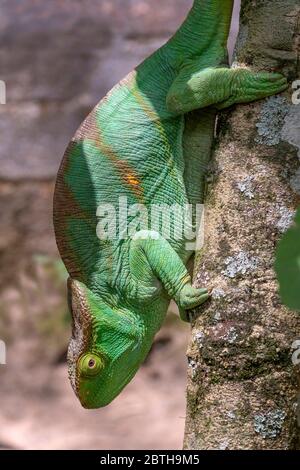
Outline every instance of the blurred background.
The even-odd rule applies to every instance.
[[[51,0],[0,0],[0,79],[6,83],[6,104],[0,104],[0,215],[1,222],[0,243],[1,268],[0,275],[0,340],[5,341],[7,349],[7,365],[0,365],[0,449],[178,449],[182,447],[185,413],[186,348],[189,330],[171,311],[164,326],[158,335],[149,356],[133,381],[115,401],[105,409],[88,411],[81,408],[69,385],[66,367],[66,350],[70,333],[70,320],[66,303],[66,273],[57,253],[52,226],[52,198],[56,173],[66,145],[85,116],[108,90],[144,58],[166,41],[183,20],[192,4],[192,0]],[[238,4],[230,43],[232,49],[238,25]]]

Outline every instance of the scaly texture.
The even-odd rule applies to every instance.
[[[118,221],[124,216],[119,197],[127,198],[127,205],[140,204],[148,210],[155,205],[184,207],[190,202],[194,205],[202,201],[204,172],[209,158],[212,141],[216,108],[222,108],[237,102],[248,102],[284,90],[287,82],[280,74],[253,73],[246,69],[228,69],[227,64],[227,41],[232,12],[233,0],[196,0],[186,20],[169,42],[148,58],[115,87],[94,109],[78,130],[68,147],[58,174],[54,202],[54,226],[59,250],[72,280],[69,285],[74,320],[73,337],[69,351],[69,368],[73,386],[83,406],[90,408],[103,406],[110,402],[131,379],[150,349],[154,335],[160,327],[171,297],[177,301],[183,319],[187,319],[186,311],[205,301],[208,297],[207,290],[193,288],[185,266],[191,255],[184,237],[165,239],[161,223],[155,230],[143,231],[143,237],[124,236],[122,223],[117,222],[115,239],[101,240],[97,234],[97,207],[110,204]],[[185,126],[184,113],[208,107],[199,113],[199,128],[202,137],[196,147],[193,126]],[[131,226],[138,225],[137,215],[128,215],[127,221]],[[174,216],[173,227],[178,221]],[[113,225],[112,218],[106,220]]]

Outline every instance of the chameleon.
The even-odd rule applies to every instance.
[[[120,209],[120,198],[125,198],[129,206],[145,207],[148,211],[154,205],[183,207],[202,203],[206,167],[210,157],[217,111],[239,103],[248,103],[284,91],[287,87],[287,81],[280,73],[261,71],[253,71],[245,67],[229,68],[227,46],[234,0],[195,0],[184,22],[171,38],[116,85],[95,107],[84,121],[67,147],[57,175],[54,196],[54,228],[58,248],[69,275],[68,284],[68,301],[73,323],[67,358],[70,382],[83,408],[101,408],[112,402],[132,379],[149,352],[156,334],[163,323],[171,298],[178,304],[181,319],[189,321],[188,312],[209,299],[210,289],[193,287],[187,264],[192,255],[184,237],[165,237],[160,223],[155,230],[137,225],[133,236],[128,235],[122,224],[123,209]],[[116,237],[99,237],[99,207],[108,207],[106,222],[113,227],[117,218]],[[133,226],[137,221],[137,214],[128,214],[128,219]]]

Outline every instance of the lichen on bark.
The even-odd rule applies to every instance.
[[[295,144],[297,129],[286,129],[287,123],[300,122],[300,104],[296,111],[289,91],[279,97],[247,105],[240,105],[220,115],[218,137],[212,165],[215,177],[206,201],[206,223],[204,247],[195,267],[195,284],[214,288],[211,300],[197,311],[197,316],[192,325],[192,333],[188,351],[187,415],[184,448],[189,449],[300,449],[299,421],[299,388],[300,368],[292,363],[292,345],[300,336],[300,315],[281,305],[274,268],[274,258],[277,242],[291,222],[296,208],[300,202],[293,178],[299,173],[299,148]],[[298,0],[281,1],[277,0],[257,1],[245,0],[242,4],[241,21],[242,25],[236,51],[235,65],[244,64],[256,70],[282,71],[292,83],[299,75],[299,40],[300,8]]]

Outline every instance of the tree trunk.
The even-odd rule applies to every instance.
[[[205,232],[204,248],[196,264],[195,285],[214,287],[212,299],[197,311],[199,315],[192,325],[192,334],[188,352],[189,366],[187,392],[187,415],[184,448],[191,449],[299,449],[300,402],[299,397],[299,366],[292,364],[292,344],[300,338],[300,315],[285,308],[280,302],[276,277],[273,267],[277,241],[292,221],[295,209],[299,205],[300,183],[299,161],[300,151],[300,106],[293,105],[290,91],[281,95],[248,105],[239,105],[219,117],[218,141],[211,168],[213,178],[206,201]],[[246,64],[255,70],[282,71],[292,83],[299,75],[299,39],[300,9],[299,0],[243,0],[240,30],[235,61],[239,64]]]

